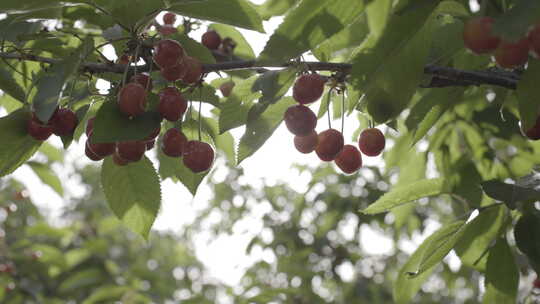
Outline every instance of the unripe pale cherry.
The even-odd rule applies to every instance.
[[[300,152],[306,154],[313,152],[316,148],[318,144],[318,135],[315,130],[312,130],[312,132],[305,136],[295,136],[294,139],[294,144],[296,149]]]
[[[380,154],[383,150],[385,146],[385,137],[383,133],[379,129],[375,128],[369,128],[362,131],[359,137],[359,141],[358,143],[360,151],[364,154],[368,156],[376,156]]]
[[[203,72],[203,67],[200,61],[196,58],[188,56],[185,56],[184,61],[184,67],[186,71],[184,76],[182,78],[183,82],[190,84],[195,83],[200,80],[201,77]]]
[[[335,159],[336,164],[343,172],[347,174],[351,174],[357,171],[362,165],[362,161],[361,154],[355,146],[351,145],[344,145],[343,149],[340,152]]]
[[[210,30],[203,34],[201,39],[201,43],[209,49],[210,49],[214,50],[218,48],[221,43],[221,38],[217,32],[212,30]]]
[[[159,94],[160,101],[158,106],[158,110],[162,117],[170,121],[178,121],[182,116],[185,112],[187,108],[187,102],[178,90],[174,87],[167,87],[162,90]]]
[[[512,68],[520,66],[524,64],[528,61],[529,47],[529,41],[526,37],[516,42],[508,42],[502,41],[494,52],[494,56],[496,61],[498,65],[504,68]]]
[[[158,41],[154,47],[153,61],[161,68],[164,68],[176,65],[183,62],[185,54],[184,50],[180,43],[174,40],[170,39],[163,39]]]
[[[324,85],[326,81],[323,77],[315,73],[313,74],[305,74],[299,77],[296,81],[293,87],[293,98],[301,104],[308,104],[313,102],[317,100],[322,96],[324,89]]]
[[[179,130],[175,128],[171,128],[165,133],[162,139],[161,148],[164,154],[170,157],[182,157],[186,145],[188,141],[187,137]]]
[[[317,124],[317,118],[315,114],[312,110],[305,106],[301,105],[296,105],[288,108],[285,113],[284,116],[285,123],[289,131],[295,135],[300,136],[305,136],[312,132],[315,128]]]
[[[116,152],[120,158],[130,162],[134,162],[139,161],[143,157],[146,150],[146,143],[143,141],[126,141],[122,142],[118,142],[116,145]]]
[[[214,151],[212,147],[207,143],[199,141],[191,140],[193,141],[188,141],[184,148],[183,158],[183,162],[185,166],[195,173],[205,172],[211,168],[213,163],[214,157]]]
[[[55,111],[49,122],[52,128],[55,135],[61,136],[65,136],[72,135],[78,123],[78,119],[75,113],[69,109],[65,108],[60,108]]]
[[[317,147],[315,151],[319,158],[324,161],[333,161],[341,151],[344,145],[344,139],[342,133],[337,130],[333,129],[328,129],[318,134],[318,143]]]
[[[117,99],[120,110],[125,114],[129,116],[137,116],[145,112],[146,104],[146,92],[143,86],[138,83],[131,82],[123,86],[120,90],[118,94],[118,99]]]
[[[476,17],[467,21],[464,26],[463,36],[463,40],[466,47],[473,52],[477,54],[483,54],[488,53],[496,49],[500,42],[500,39],[493,34],[492,33],[492,27],[494,19],[490,17]]]

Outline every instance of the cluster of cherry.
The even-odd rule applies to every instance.
[[[525,64],[528,60],[530,50],[536,57],[540,56],[540,25],[533,26],[525,37],[523,37],[517,41],[506,41],[497,36],[492,33],[493,24],[495,20],[490,17],[476,17],[467,21],[464,27],[463,38],[465,46],[470,50],[476,54],[486,54],[493,53],[495,60],[500,67],[507,68],[514,68]]]
[[[323,94],[325,82],[325,78],[315,73],[301,75],[296,81],[293,87],[293,97],[299,104],[288,108],[284,115],[284,120],[289,131],[295,135],[294,140],[294,145],[299,152],[307,154],[315,151],[318,157],[323,161],[334,161],[336,164],[344,173],[351,174],[357,171],[362,165],[362,159],[360,151],[368,156],[376,156],[380,154],[384,148],[385,144],[385,138],[383,133],[379,130],[375,128],[369,128],[362,131],[359,138],[359,144],[360,152],[354,145],[344,144],[344,138],[341,132],[332,128],[326,130],[318,134],[315,130],[317,123],[317,117],[313,111],[304,105],[312,103],[319,99]]]
[[[36,115],[34,111],[27,123],[27,133],[35,139],[41,141],[45,141],[53,134],[60,136],[68,136],[73,135],[73,133],[78,124],[78,119],[75,113],[69,109],[65,108],[57,108],[47,123],[42,122]]]

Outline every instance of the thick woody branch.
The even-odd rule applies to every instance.
[[[434,65],[426,65],[424,68],[424,74],[433,76],[430,82],[422,84],[421,87],[428,88],[455,86],[468,86],[491,85],[498,86],[510,89],[515,89],[520,78],[518,73],[495,69],[479,71],[470,71]],[[275,64],[260,62],[253,60],[239,60],[235,61],[228,61],[212,64],[204,64],[203,67],[205,73],[236,70],[254,70],[260,73],[268,70],[265,68],[284,68],[300,64],[296,62],[291,62]],[[126,69],[125,65],[110,63],[84,62],[80,68],[82,72],[95,73],[123,73]],[[344,63],[316,62],[302,62],[308,69],[316,71],[329,71],[340,72],[344,74],[349,74],[352,68],[352,64]],[[0,58],[16,60],[36,61],[49,64],[55,64],[61,60],[28,54],[16,53],[0,53]],[[150,67],[147,64],[142,66],[137,66],[137,71],[148,71]],[[130,68],[133,72],[136,67],[132,66]]]

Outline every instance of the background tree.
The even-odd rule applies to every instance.
[[[514,303],[530,293],[530,283],[526,283],[518,299],[519,281],[531,282],[539,266],[538,211],[534,203],[538,200],[537,153],[540,126],[538,96],[540,40],[540,3],[531,0],[435,1],[431,0],[331,1],[268,0],[257,6],[245,0],[82,1],[8,1],[1,2],[0,39],[0,73],[1,105],[7,114],[0,121],[0,176],[6,176],[25,163],[58,192],[62,186],[47,167],[53,156],[45,140],[53,134],[61,137],[65,150],[75,141],[84,142],[88,159],[101,162],[100,181],[110,210],[131,230],[147,239],[161,203],[160,180],[171,179],[183,183],[193,194],[212,167],[216,150],[236,166],[260,149],[284,119],[296,139],[299,151],[315,152],[322,161],[334,161],[342,172],[354,173],[361,164],[361,156],[376,155],[384,145],[384,167],[363,169],[352,176],[337,175],[325,165],[311,173],[313,181],[305,196],[283,185],[261,189],[234,186],[238,171],[232,168],[226,184],[213,183],[215,208],[238,194],[273,206],[263,221],[271,236],[255,237],[252,248],[269,248],[276,256],[276,263],[258,264],[246,274],[246,294],[233,294],[246,301],[350,301],[350,297],[372,301],[406,303],[410,301],[476,301],[481,289],[473,282],[482,277],[484,303]],[[379,227],[398,241],[424,229],[429,218],[442,224],[406,259],[398,248],[390,259],[366,261],[359,243],[339,235],[340,224],[355,227],[366,222]],[[263,22],[275,16],[284,16],[261,53],[256,55],[237,27],[264,33]],[[225,209],[227,215],[216,229],[230,228],[250,211],[248,207]],[[339,265],[373,268],[346,282],[339,273]],[[66,270],[66,276],[76,274],[66,261],[48,265],[47,276]],[[457,272],[440,263],[453,250],[463,265]],[[342,134],[346,119],[361,122],[352,139]],[[191,37],[200,20],[212,22],[203,37]],[[97,80],[106,80],[112,85],[105,95],[96,91]],[[110,44],[119,59],[113,63],[102,51]],[[244,126],[244,133],[236,145],[230,130]],[[375,125],[386,125],[384,135],[367,136]],[[205,82],[209,73],[226,73],[230,77]],[[428,277],[443,280],[449,288],[439,284],[422,286]],[[314,133],[327,114],[329,130]],[[65,246],[62,236],[45,247]],[[132,296],[147,297],[135,283]],[[60,279],[57,285],[39,287],[68,290]],[[28,161],[38,150],[47,158]],[[331,125],[333,119],[341,119],[341,131]],[[80,209],[76,212],[91,217],[94,210]],[[471,286],[467,295],[460,294],[460,286]],[[162,21],[154,19],[164,10],[169,12]],[[83,269],[98,275],[100,268]],[[56,254],[64,261],[69,254]],[[392,292],[385,285],[392,279]],[[175,24],[176,14],[183,19]]]

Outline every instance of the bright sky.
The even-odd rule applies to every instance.
[[[261,218],[269,209],[262,205],[251,216],[236,226],[234,235],[222,235],[210,243],[211,235],[204,231],[195,241],[197,257],[210,269],[210,275],[230,285],[237,284],[245,269],[257,260],[263,259],[268,262],[272,262],[274,257],[271,251],[264,251],[260,248],[256,248],[252,256],[246,256],[245,249],[252,236],[261,233],[262,225]],[[282,124],[275,133],[257,153],[242,163],[246,177],[243,181],[261,185],[262,180],[272,183],[278,180],[284,181],[297,191],[305,191],[310,175],[301,175],[295,170],[291,169],[291,165],[295,163],[308,164],[314,167],[322,163],[315,154],[305,155],[296,151],[293,145],[293,137]],[[20,168],[12,175],[27,185],[32,200],[38,205],[48,210],[55,221],[61,223],[60,213],[62,207],[69,203],[70,198],[81,196],[85,189],[80,182],[72,177],[74,165],[79,166],[90,163],[84,155],[84,138],[77,143],[73,143],[66,155],[66,165],[54,165],[54,170],[62,180],[66,193],[63,199],[49,188],[41,183],[35,174],[26,166]],[[163,200],[161,210],[153,226],[153,230],[180,232],[185,225],[189,225],[197,212],[207,206],[211,194],[208,187],[203,183],[194,199],[181,183],[175,184],[168,180],[162,183]],[[367,225],[361,225],[361,240],[366,251],[373,254],[388,254],[394,251],[391,240]],[[261,52],[269,36],[248,30],[240,30],[251,44],[256,54]],[[438,227],[439,223],[433,222],[428,227],[423,235],[417,235],[413,241],[404,241],[400,246],[411,252],[416,248],[417,244]],[[351,137],[358,124],[354,115],[346,120],[346,143],[353,143]],[[272,33],[282,18],[274,18],[263,23],[267,33]],[[345,266],[340,269],[340,273],[344,279],[352,277],[354,268]],[[381,164],[380,159],[364,157],[364,163],[368,165]],[[321,131],[327,128],[326,120],[320,120],[316,131]],[[191,36],[197,40],[207,28],[203,27]],[[57,137],[50,137],[49,142],[61,148],[61,144]],[[243,132],[243,127],[232,131],[237,140]],[[107,48],[104,53],[111,58],[115,57],[114,52]],[[222,163],[217,162],[213,170],[219,170]],[[262,0],[251,1],[260,4]],[[211,75],[210,80],[218,75]],[[317,110],[318,102],[313,108]],[[334,121],[335,126],[340,122]]]

